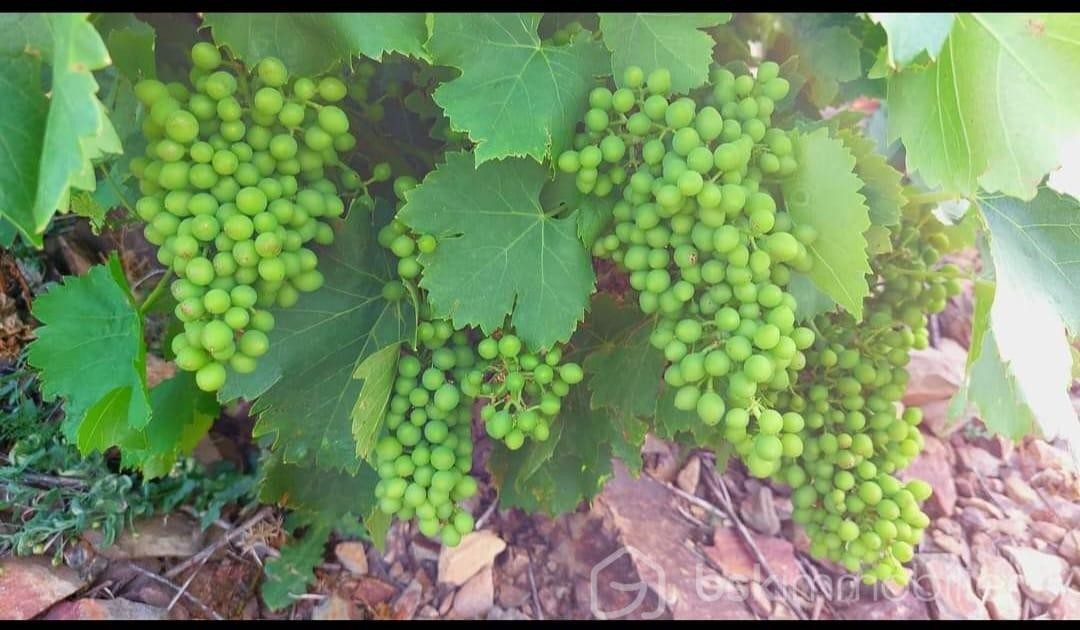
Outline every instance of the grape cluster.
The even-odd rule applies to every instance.
[[[381,511],[403,520],[416,519],[421,533],[429,537],[439,536],[446,546],[456,546],[463,535],[472,531],[474,525],[472,515],[457,504],[477,493],[477,481],[468,474],[472,466],[471,403],[473,399],[462,385],[477,361],[467,331],[457,331],[445,320],[422,321],[418,329],[419,347],[416,351],[404,350],[398,362],[398,372],[385,421],[387,433],[375,446],[377,472],[380,478],[375,490]]]
[[[591,32],[586,29],[580,21],[574,20],[555,30],[552,34],[550,40],[552,44],[559,46],[570,44],[579,36],[590,36]]]
[[[170,290],[177,300],[176,315],[184,324],[184,331],[171,341],[178,368],[195,372],[199,388],[215,392],[226,381],[226,363],[237,373],[250,373],[269,346],[267,334],[275,325],[269,306],[290,307],[298,301],[300,292],[316,291],[324,282],[315,252],[307,244],[330,245],[335,233],[325,220],[341,216],[346,209],[331,175],[336,175],[344,190],[356,190],[368,184],[339,157],[356,147],[345,112],[333,103],[345,98],[345,83],[334,77],[291,77],[280,60],[268,57],[259,62],[250,76],[236,63],[223,60],[219,49],[203,41],[192,47],[191,90],[179,82],[139,81],[134,92],[147,113],[141,127],[148,142],[145,154],[132,160],[131,170],[138,177],[141,196],[134,209],[147,224],[143,234],[158,250],[157,259],[177,273]]]
[[[753,474],[763,478],[778,470],[782,457],[799,455],[803,447],[799,434],[805,422],[797,412],[777,412],[776,397],[790,386],[806,363],[805,352],[815,340],[812,329],[795,325],[796,299],[786,289],[792,270],[807,271],[813,263],[806,247],[817,238],[812,226],[796,224],[775,202],[775,184],[798,169],[788,132],[769,126],[776,102],[787,96],[788,84],[773,61],[760,65],[756,77],[719,68],[711,72],[711,88],[694,98],[672,96],[670,72],[660,68],[647,76],[637,67],[626,68],[623,87],[613,91],[605,87],[594,88],[575,147],[557,157],[558,169],[575,176],[578,190],[585,194],[622,197],[613,206],[614,228],[594,242],[593,255],[612,259],[627,272],[642,311],[659,319],[649,341],[671,362],[664,374],[665,383],[676,389],[675,407],[695,411],[704,424],[716,425],[724,421],[724,431]]]
[[[562,361],[562,350],[558,347],[535,353],[526,351],[517,335],[505,332],[498,338],[486,337],[477,344],[477,352],[481,358],[489,362],[484,373],[478,370],[470,374],[469,386],[478,389],[476,396],[487,401],[481,409],[480,416],[490,437],[503,441],[510,450],[518,450],[529,436],[541,442],[549,438],[551,423],[561,408],[561,399],[569,393],[571,386],[583,380],[583,369],[576,363]]]
[[[404,281],[417,281],[423,269],[418,258],[421,254],[432,254],[437,246],[437,239],[432,235],[414,235],[403,222],[395,218],[378,232],[377,237],[379,244],[388,249],[398,258],[397,273]],[[415,187],[418,183],[414,177],[405,175],[396,178],[392,186],[397,200],[398,211],[405,204],[405,193]]]
[[[925,210],[907,218],[893,234],[893,250],[873,260],[874,277],[879,281],[865,304],[866,320],[858,325],[848,312],[822,314],[813,320],[819,334],[793,392],[780,402],[804,413],[803,454],[787,459],[777,478],[793,487],[793,520],[804,525],[811,541],[811,554],[841,563],[847,570],[861,572],[867,584],[886,579],[905,585],[908,579],[901,565],[909,560],[929,520],[918,505],[932,494],[930,486],[918,479],[902,483],[894,474],[906,467],[919,453],[924,442],[918,426],[923,416],[918,408],[897,409],[909,376],[905,369],[911,350],[928,347],[927,314],[942,311],[948,298],[961,290],[955,279],[959,270],[951,264],[934,271],[931,267],[949,242],[939,223]]]
[[[363,59],[357,62],[347,84],[347,92],[349,97],[359,105],[362,117],[372,123],[377,123],[383,120],[385,111],[380,99],[372,99],[372,82],[377,70],[376,64],[369,60]]]

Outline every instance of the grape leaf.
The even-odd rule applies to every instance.
[[[829,14],[804,14],[787,15],[792,27],[792,53],[798,56],[799,73],[810,89],[805,93],[810,102],[821,109],[833,102],[839,93],[840,83],[857,79],[861,74],[861,44],[844,22],[848,17]]]
[[[990,248],[999,282],[1006,276],[1018,284],[1027,283],[1038,298],[1051,304],[1073,335],[1080,334],[1080,230],[1080,204],[1072,197],[1061,195],[1044,187],[1040,189],[1037,196],[1028,203],[1005,196],[983,197],[977,201],[991,233]]]
[[[104,35],[106,43],[111,59],[120,73],[134,83],[143,78],[157,78],[155,55],[156,32],[152,26],[135,17],[133,13],[103,13],[98,15],[94,21],[98,31]]]
[[[589,317],[598,324],[582,328],[578,345],[587,344],[593,348],[583,361],[583,368],[588,377],[587,385],[592,394],[589,405],[594,409],[607,408],[618,414],[642,416],[651,416],[655,408],[665,362],[663,354],[649,343],[652,321],[642,316],[640,310],[634,305],[619,307],[610,296],[602,296],[595,299]]]
[[[731,19],[731,13],[600,13],[600,26],[605,44],[612,53],[612,71],[618,86],[623,87],[623,73],[628,66],[640,66],[646,75],[659,68],[666,68],[671,72],[673,92],[685,93],[704,84],[707,80],[715,42],[709,34],[700,30],[726,23]]]
[[[318,291],[303,295],[295,307],[272,310],[277,323],[270,335],[270,351],[260,359],[255,373],[244,375],[231,373],[218,398],[224,402],[239,397],[256,400],[251,412],[260,416],[252,432],[257,437],[274,433],[274,443],[286,464],[309,463],[319,467],[355,471],[359,465],[353,433],[353,410],[362,390],[362,382],[352,377],[356,370],[368,357],[389,345],[411,339],[415,326],[415,316],[410,301],[388,302],[382,297],[382,284],[397,277],[391,255],[374,240],[378,225],[371,214],[353,211],[345,221],[334,221],[336,237],[333,245],[316,249],[326,283]]]
[[[314,568],[323,561],[326,545],[332,532],[332,524],[325,519],[312,517],[303,536],[292,540],[280,548],[280,555],[266,561],[261,591],[264,602],[271,610],[279,610],[292,604],[302,595],[306,594],[308,586],[315,581]]]
[[[924,68],[909,68],[889,79],[889,138],[903,140],[910,170],[917,170],[931,188],[943,187],[945,191],[971,196],[979,188],[1031,200],[1042,177],[1061,163],[1064,143],[1080,132],[1080,114],[1075,105],[1080,99],[1080,83],[1062,79],[1080,74],[1080,14],[996,14],[959,14],[938,61]]]
[[[1080,422],[1068,394],[1072,361],[1063,324],[1054,309],[1033,291],[1030,282],[1018,286],[1014,277],[1003,274],[999,266],[999,278],[989,316],[990,325],[982,337],[982,349],[972,366],[967,391],[980,410],[983,421],[992,430],[1018,440],[1038,425],[1044,438],[1050,440],[1060,436],[1066,440],[1075,459],[1080,465]]]
[[[820,314],[835,310],[836,302],[830,297],[821,291],[810,277],[805,274],[793,272],[789,283],[785,290],[796,299],[796,308],[795,313],[797,321],[804,322],[808,321]]]
[[[1012,370],[999,354],[993,331],[989,329],[982,339],[982,346],[977,360],[972,364],[969,383],[965,389],[966,395],[980,409],[980,416],[986,427],[995,432],[1017,440],[1029,434],[1035,425],[1034,415],[1021,392]]]
[[[430,62],[430,58],[424,46],[429,36],[425,13],[364,13],[362,19],[351,23],[348,31],[349,39],[354,42],[355,50],[363,55],[376,60],[381,60],[389,53],[395,52]],[[349,14],[337,14],[341,16],[353,17]]]
[[[408,193],[406,205],[397,213],[399,218],[418,232],[434,234],[441,238],[435,252],[420,259],[426,267],[420,285],[425,289],[436,316],[451,317],[456,328],[473,325],[489,333],[502,326],[508,314],[517,333],[530,349],[549,347],[570,337],[583,314],[595,280],[590,258],[576,234],[576,213],[560,219],[546,215],[538,200],[547,172],[544,166],[527,159],[507,159],[475,166],[471,154],[460,152],[446,155],[446,162],[428,175],[421,184]]]
[[[142,470],[144,477],[151,478],[167,474],[181,454],[189,454],[206,434],[221,409],[213,395],[197,388],[193,373],[180,371],[175,376],[160,383],[150,390],[150,402],[152,410],[150,421],[142,430],[146,437],[147,450],[141,452],[127,449],[121,444],[121,455]]]
[[[387,408],[397,372],[397,365],[400,352],[400,343],[395,343],[387,346],[369,356],[359,364],[353,374],[353,378],[363,380],[363,385],[351,415],[353,420],[352,431],[356,444],[356,455],[366,461],[373,448]]]
[[[374,547],[382,553],[386,552],[387,535],[393,522],[393,517],[380,510],[376,504],[370,513],[368,517],[363,520],[363,525],[367,532],[367,536],[371,541]]]
[[[899,224],[901,209],[906,202],[901,183],[903,175],[887,163],[884,157],[875,151],[875,142],[851,128],[846,127],[838,130],[837,135],[856,158],[856,173],[865,185],[859,191],[866,199],[872,225],[864,233],[867,243],[868,253],[872,256],[892,251],[891,233],[887,226],[894,226]]]
[[[36,223],[33,213],[36,191],[37,171],[39,167],[48,106],[41,84],[41,73],[38,61],[28,56],[16,57],[0,57],[0,89],[5,95],[4,107],[0,111],[0,134],[5,139],[0,145],[0,214],[10,226],[19,228],[33,240]]]
[[[9,56],[17,56],[23,54],[48,60],[52,57],[53,45],[49,23],[45,13],[31,12],[23,13],[0,13],[0,31],[6,35],[0,41],[0,55]]]
[[[86,191],[78,191],[70,197],[70,211],[78,216],[87,218],[94,233],[98,234],[103,226],[110,208],[103,205],[99,202],[96,196]]]
[[[63,395],[65,415],[63,430],[68,439],[76,442],[83,453],[106,448],[117,442],[110,438],[120,435],[129,428],[138,429],[147,426],[151,411],[145,371],[145,347],[142,337],[142,323],[115,253],[105,265],[93,266],[84,277],[67,276],[62,285],[56,285],[35,300],[32,313],[42,325],[36,329],[37,338],[29,345],[28,362],[41,372],[41,394],[50,400]]]
[[[322,559],[326,543],[335,524],[348,514],[365,515],[373,511],[376,503],[374,488],[378,480],[374,471],[362,463],[356,475],[304,466],[289,465],[272,456],[262,466],[263,475],[260,485],[259,500],[294,510],[293,521],[307,527],[302,537],[295,539],[281,549],[281,556],[267,562],[266,573],[262,588],[263,599],[271,608],[278,609],[291,604],[296,597],[306,592],[308,585],[314,581],[313,569]]]
[[[548,154],[557,155],[570,146],[574,129],[588,107],[586,95],[595,85],[595,76],[606,74],[610,69],[608,55],[599,42],[582,38],[562,47],[543,43],[536,32],[540,17],[534,14],[496,13],[438,13],[433,16],[432,33],[427,45],[436,63],[461,69],[461,76],[440,86],[433,94],[434,99],[445,111],[454,130],[465,131],[476,145],[474,157],[477,165],[499,158],[529,156],[542,163]]]
[[[1080,319],[1076,270],[1079,265],[1080,237],[1077,201],[1042,187],[1030,203],[1000,196],[977,200],[990,230],[989,257],[996,281],[988,316],[985,304],[990,301],[982,295],[973,321],[973,343],[977,332],[981,335],[981,350],[971,364],[968,393],[980,408],[988,427],[1017,439],[1037,423],[1048,440],[1060,435],[1069,442],[1074,455],[1080,463],[1080,425],[1067,391],[1072,378],[1066,328],[1075,331]]]
[[[903,175],[889,164],[882,155],[876,152],[874,141],[850,129],[840,129],[836,135],[856,159],[855,172],[865,185],[858,191],[865,197],[871,223],[878,226],[891,226],[898,225],[900,221],[901,209],[906,203],[902,185]]]
[[[427,37],[424,13],[207,13],[204,18],[217,44],[226,46],[245,62],[251,64],[267,56],[275,56],[282,60],[290,72],[300,75],[314,75],[322,73],[349,59],[358,53],[380,60],[384,53],[394,51],[427,60],[423,45]]]
[[[17,235],[17,231],[14,225],[0,214],[0,247],[11,247]]]
[[[375,506],[374,487],[378,480],[375,471],[365,464],[360,464],[356,475],[340,471],[285,463],[278,457],[270,456],[261,467],[263,474],[259,489],[259,500],[264,503],[274,504],[292,510],[324,517],[331,522],[348,513],[363,514]]]
[[[606,410],[590,409],[588,389],[578,386],[565,398],[563,408],[553,425],[548,441],[552,445],[531,447],[543,450],[547,457],[523,457],[502,447],[493,449],[489,465],[500,490],[500,502],[507,507],[517,507],[531,512],[540,511],[552,515],[572,510],[583,500],[590,499],[600,492],[606,480],[612,473],[612,457],[623,459],[635,475],[641,470],[640,449],[648,427],[642,421]]]
[[[71,187],[94,191],[96,184],[91,160],[107,153],[121,153],[120,142],[96,94],[99,89],[91,71],[103,68],[110,62],[107,49],[85,13],[45,13],[48,41],[43,40],[44,34],[37,30],[25,32],[30,45],[46,50],[53,69],[48,98],[40,96],[40,81],[27,75],[38,70],[23,56],[0,61],[0,87],[4,88],[11,106],[0,113],[0,127],[6,140],[12,137],[12,144],[0,150],[0,190],[13,190],[0,193],[0,211],[25,234],[34,245],[42,246],[42,234],[54,213],[66,203]]]
[[[856,159],[840,140],[829,137],[827,128],[819,128],[815,132],[795,136],[795,156],[799,166],[797,173],[781,185],[785,202],[794,224],[808,224],[817,229],[818,239],[808,247],[814,259],[814,267],[808,274],[818,288],[861,321],[864,301],[869,292],[866,276],[871,271],[867,254],[867,244],[863,234],[871,223],[864,196],[857,192],[865,186],[854,172]]]
[[[982,279],[974,281],[973,291],[974,301],[969,349],[966,367],[969,371],[978,358],[984,345],[983,338],[989,327],[989,318],[990,308],[994,301],[996,284]]]
[[[936,59],[954,23],[955,13],[869,13],[870,18],[882,26],[886,32],[888,39],[886,48],[889,65],[895,68],[911,63],[925,50],[931,60]]]
[[[578,456],[564,455],[559,458],[557,464],[545,466],[526,478],[520,479],[517,474],[522,462],[502,447],[492,451],[490,465],[493,476],[498,482],[500,504],[507,508],[518,508],[530,513],[542,512],[552,517],[572,511],[583,501],[595,497],[603,488],[605,482],[612,474],[611,460],[605,460],[594,466],[586,465]]]

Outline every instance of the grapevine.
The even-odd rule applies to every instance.
[[[621,462],[640,475],[647,435],[707,450],[785,498],[815,561],[873,584],[906,585],[930,519],[934,487],[917,477],[930,443],[921,408],[904,404],[913,356],[938,345],[934,318],[956,297],[974,301],[965,375],[948,413],[974,412],[992,434],[1062,436],[1080,453],[1069,390],[1080,323],[1075,192],[1068,189],[1064,142],[1080,129],[1079,90],[1063,78],[1080,72],[1080,20],[1067,14],[388,13],[208,14],[22,13],[0,18],[17,40],[0,57],[7,99],[0,111],[0,236],[4,265],[30,248],[65,252],[60,283],[47,268],[34,283],[0,281],[0,304],[25,310],[25,330],[0,348],[25,359],[59,442],[147,478],[171,478],[222,415],[250,423],[259,501],[289,510],[287,547],[267,564],[263,595],[272,609],[290,605],[310,582],[334,531],[383,541],[390,522],[452,548],[476,533],[476,513],[515,508],[556,515],[596,498]],[[65,237],[86,219],[97,240],[118,246],[77,275]],[[150,356],[179,368],[161,381]]]

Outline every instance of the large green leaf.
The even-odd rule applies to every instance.
[[[410,301],[389,302],[381,296],[384,283],[397,277],[391,257],[373,238],[378,227],[370,214],[353,210],[345,221],[335,221],[336,240],[332,246],[317,249],[326,284],[316,292],[303,295],[295,307],[273,310],[277,323],[270,336],[271,350],[259,360],[257,371],[248,375],[232,374],[218,397],[222,400],[258,398],[251,411],[260,416],[252,432],[256,436],[274,434],[274,445],[286,464],[307,463],[320,467],[355,471],[359,465],[353,434],[353,411],[362,389],[362,381],[352,378],[358,366],[374,353],[412,337],[416,320]]]
[[[1080,334],[1080,203],[1071,197],[1059,194],[1046,188],[1040,188],[1037,197],[1026,203],[1010,197],[1000,196],[982,198],[977,201],[991,233],[991,252],[998,278],[1011,277],[1018,283],[1028,283],[1030,290],[1043,300],[1053,305],[1059,316],[1074,335]]]
[[[1028,204],[1005,196],[980,199],[979,204],[990,230],[989,262],[997,282],[992,292],[980,289],[973,325],[971,372],[967,393],[978,406],[988,427],[1018,439],[1037,424],[1048,438],[1064,436],[1080,454],[1080,424],[1068,395],[1072,363],[1065,327],[1075,331],[1080,319],[1077,297],[1080,242],[1078,203],[1073,199],[1043,188]]]
[[[625,69],[629,66],[640,66],[647,74],[659,68],[667,68],[671,73],[673,90],[682,94],[705,83],[713,57],[712,53],[715,42],[710,35],[700,30],[729,22],[731,13],[601,13],[600,26],[605,44],[612,53],[612,70],[617,84],[621,86]]]
[[[1017,440],[1027,434],[1037,425],[1047,440],[1060,436],[1069,442],[1074,454],[1080,458],[1080,423],[1068,394],[1071,379],[1072,360],[1063,324],[1054,309],[1033,291],[1030,278],[1017,285],[1017,278],[1007,274],[998,266],[998,282],[989,315],[990,326],[982,336],[982,349],[972,366],[967,390],[971,400],[975,402],[987,427]]]
[[[870,13],[869,16],[883,27],[888,37],[887,52],[889,62],[894,68],[905,65],[915,60],[923,51],[927,52],[930,59],[936,59],[952,27],[955,17],[954,13]]]
[[[634,304],[621,307],[609,296],[603,295],[594,300],[589,320],[596,323],[582,328],[578,344],[588,344],[592,349],[586,356],[582,367],[588,376],[587,386],[592,393],[590,404],[594,410],[605,407],[616,413],[633,416],[650,416],[654,410],[659,392],[665,360],[663,354],[649,343],[649,336],[652,330],[652,320],[644,317]]]
[[[862,318],[863,300],[870,293],[866,277],[870,270],[864,233],[871,223],[865,199],[860,192],[864,184],[854,172],[856,159],[839,139],[831,138],[827,129],[820,128],[810,133],[796,135],[795,156],[799,165],[799,171],[782,185],[785,204],[795,224],[808,224],[817,229],[818,239],[808,247],[814,257],[814,267],[808,274],[818,288],[855,316],[857,320]]]
[[[425,266],[420,286],[426,289],[433,309],[438,317],[452,317],[455,327],[474,325],[489,333],[502,326],[507,315],[512,314],[512,326],[530,348],[536,349],[569,339],[584,313],[595,279],[590,258],[576,232],[576,214],[560,219],[549,217],[539,203],[539,193],[546,179],[546,167],[527,159],[505,159],[476,167],[470,153],[447,154],[446,161],[408,193],[407,202],[397,216],[418,232],[435,234],[441,238],[436,252],[421,259]]]
[[[247,13],[207,13],[204,18],[216,42],[226,46],[245,63],[252,64],[267,56],[279,57],[291,72],[303,75],[318,74],[348,60],[357,52],[379,60],[385,52],[394,51],[420,58],[428,58],[422,47],[427,37],[424,13]]]
[[[13,142],[0,150],[0,191],[13,190],[0,193],[0,211],[36,245],[42,245],[42,234],[56,210],[66,206],[71,187],[94,191],[96,182],[91,161],[108,153],[121,153],[120,142],[96,94],[99,88],[92,71],[106,67],[110,60],[106,47],[85,13],[44,13],[47,28],[43,33],[37,26],[21,31],[22,49],[33,54],[0,60],[0,83],[5,91],[7,105],[0,114],[0,127],[6,141],[10,136]],[[47,97],[40,96],[40,82],[27,77],[34,65],[26,60],[43,54],[52,66],[50,90]],[[38,18],[26,18],[37,25]]]
[[[924,68],[908,68],[889,79],[889,140],[901,138],[907,150],[907,163],[932,187],[942,186],[946,191],[972,196],[978,187],[1026,199],[1034,197],[1041,178],[1061,163],[1063,145],[1080,131],[1080,83],[1068,79],[1080,73],[1080,14],[959,14],[937,62]]]
[[[476,145],[475,160],[478,165],[490,160],[513,156],[529,156],[541,162],[550,154],[557,155],[570,146],[575,126],[588,108],[586,95],[595,85],[595,76],[609,73],[609,56],[599,42],[581,38],[568,45],[556,46],[543,43],[536,32],[540,17],[532,14],[498,13],[439,13],[434,15],[431,38],[428,47],[436,63],[460,68],[461,76],[440,86],[433,94],[435,100],[445,111],[454,130],[465,130]]]
[[[146,426],[152,414],[145,374],[145,347],[142,336],[142,322],[124,277],[118,258],[114,254],[107,264],[93,267],[85,276],[67,277],[62,285],[56,285],[35,300],[32,313],[42,324],[36,331],[37,339],[29,345],[28,362],[41,372],[41,392],[50,399],[62,396],[65,400],[64,432],[84,452],[102,450],[120,442],[130,429],[139,429]]]

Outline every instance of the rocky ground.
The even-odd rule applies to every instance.
[[[688,619],[1080,619],[1080,480],[1063,446],[1030,437],[1017,445],[987,433],[977,418],[967,416],[950,425],[945,419],[946,406],[962,380],[972,303],[967,293],[933,322],[934,345],[913,357],[906,403],[924,408],[926,449],[906,473],[930,481],[935,493],[925,508],[933,519],[916,556],[910,588],[865,587],[836,567],[810,559],[806,539],[790,520],[791,506],[786,490],[747,477],[737,464],[719,475],[709,452],[680,453],[674,445],[650,437],[643,451],[645,472],[635,480],[620,466],[602,494],[577,512],[554,519],[499,509],[489,488],[474,505],[479,530],[453,549],[441,549],[409,528],[394,525],[383,553],[358,540],[331,543],[312,590],[287,611],[269,612],[257,597],[262,562],[281,542],[281,515],[269,508],[230,515],[203,533],[190,514],[178,513],[142,522],[114,546],[100,549],[92,537],[67,552],[65,564],[55,567],[45,558],[0,559],[0,619],[314,618],[319,619],[583,619],[601,617]],[[229,446],[219,443],[199,448],[204,457],[220,457]]]

